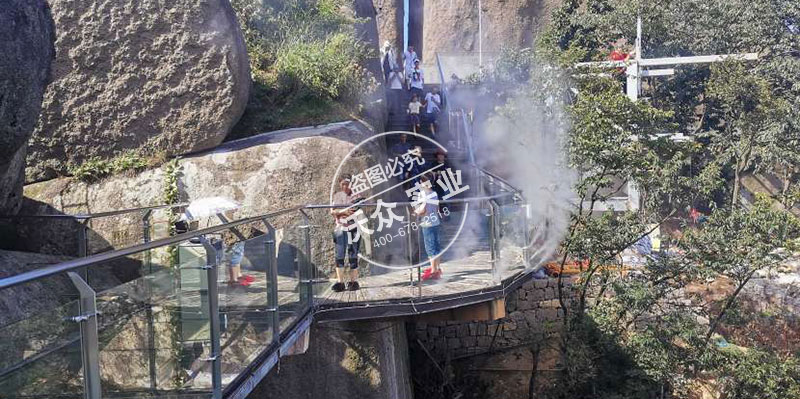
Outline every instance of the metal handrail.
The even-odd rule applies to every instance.
[[[270,218],[305,209],[318,209],[341,208],[342,205],[321,204],[317,205],[305,205],[292,207],[269,213],[245,218],[219,225],[180,234],[173,236],[144,243],[121,249],[80,258],[0,279],[0,290],[48,277],[77,270],[98,264],[153,249],[179,243],[197,237],[218,232],[241,225],[261,221],[266,218]],[[478,202],[502,198],[512,195],[512,193],[500,193],[495,195],[457,199],[441,200],[440,203],[459,203]],[[415,202],[397,202],[398,205],[413,205]],[[358,205],[361,206],[376,206],[377,202]]]
[[[84,220],[101,218],[120,215],[137,212],[185,207],[189,205],[189,203],[179,203],[177,204],[167,204],[125,209],[112,211],[84,214],[50,214],[20,215],[0,215],[0,219],[13,219],[36,218],[70,219]]]
[[[480,171],[485,174],[498,181],[503,185],[507,187],[510,191],[516,194],[521,195],[522,191],[513,186],[513,185],[506,180],[493,173],[487,171],[487,170],[480,168]]]
[[[278,216],[300,210],[302,206],[288,208],[262,215],[250,217],[220,225],[214,226],[144,243],[121,249],[71,260],[12,276],[0,279],[0,290],[59,274],[75,271],[101,263],[131,255],[141,252],[179,243],[196,237],[218,232],[241,225],[261,221],[265,218]]]
[[[440,90],[442,94],[443,102],[444,106],[442,111],[443,113],[449,111],[449,105],[448,92],[443,70],[440,58],[439,53],[436,53],[436,61],[439,74],[440,78]]]

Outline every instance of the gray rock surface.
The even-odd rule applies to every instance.
[[[424,2],[423,33],[423,51],[422,58],[426,65],[435,65],[435,56],[437,52],[477,53],[479,48],[478,0],[444,0],[433,1],[429,0]],[[483,16],[482,14],[483,51],[487,53],[496,53],[504,46],[531,46],[536,34],[549,22],[551,14],[562,0],[482,0]]]
[[[181,202],[216,196],[228,197],[242,204],[243,208],[236,216],[258,215],[303,204],[329,204],[331,185],[337,168],[342,160],[358,143],[372,135],[372,131],[361,122],[342,122],[315,127],[291,129],[263,134],[226,143],[211,151],[201,153],[180,160],[179,190]],[[153,169],[130,176],[114,176],[93,184],[63,178],[27,185],[25,189],[26,203],[21,211],[25,214],[60,213],[93,213],[153,205],[164,204],[162,192],[166,179],[163,169]],[[141,241],[141,213],[91,220],[88,247],[91,253],[130,245]],[[44,222],[17,229],[21,236],[18,241],[26,245],[22,250],[63,254],[74,254],[77,246],[74,239],[77,223],[72,221],[47,221],[47,228],[41,228]],[[327,209],[308,210],[314,221],[312,248],[315,263],[322,269],[330,269],[333,246],[330,237],[334,222]],[[363,151],[356,151],[343,168],[344,173],[359,172],[369,166],[385,161],[379,158],[380,148],[369,147]],[[286,250],[299,246],[300,240],[289,226],[302,224],[302,218],[296,214],[271,221],[278,228],[285,228],[283,243]],[[150,220],[153,226],[152,239],[163,238],[167,231],[167,219],[163,212],[155,212]],[[213,218],[207,221],[214,224],[220,223]]]
[[[280,367],[274,367],[249,397],[290,399],[311,398],[407,399],[413,398],[411,384],[405,323],[401,320],[384,322],[347,322],[316,324],[311,327],[309,350],[304,354],[282,358]]]
[[[379,37],[379,42],[381,46],[388,41],[396,50],[398,56],[402,54],[403,46],[403,22],[404,18],[403,7],[403,0],[374,0],[374,4],[377,14],[376,18]]]
[[[26,149],[26,145],[39,115],[43,93],[47,84],[50,71],[50,65],[54,56],[54,30],[49,8],[44,0],[5,0],[0,3],[0,72],[0,214],[16,213],[22,199],[23,174]]]
[[[111,157],[120,151],[140,148],[152,153],[174,155],[212,148],[221,142],[243,113],[251,84],[248,59],[242,33],[228,0],[178,0],[166,2],[151,0],[50,0],[56,28],[56,58],[53,64],[53,82],[46,91],[41,116],[29,148],[27,178],[29,182],[52,178],[66,172],[68,163],[79,164],[92,156]]]

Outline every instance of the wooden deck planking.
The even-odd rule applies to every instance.
[[[417,270],[413,269],[415,286],[409,285],[409,270],[395,271],[379,275],[365,276],[359,280],[361,289],[354,292],[335,293],[329,290],[325,291],[322,298],[317,301],[318,305],[325,306],[355,302],[377,302],[390,300],[432,297],[486,289],[498,285],[494,282],[489,261],[490,255],[487,251],[478,251],[459,259],[451,259],[442,263],[443,276],[441,280],[423,282],[421,295],[416,279]],[[514,275],[517,271],[505,270],[504,275]]]

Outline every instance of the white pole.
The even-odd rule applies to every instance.
[[[479,69],[482,69],[482,14],[482,1],[478,0],[479,33]]]
[[[403,22],[404,23],[403,30],[403,52],[407,51],[409,43],[409,15],[410,9],[409,4],[409,0],[403,0],[404,13]]]

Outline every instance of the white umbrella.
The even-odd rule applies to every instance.
[[[193,201],[189,204],[181,218],[181,220],[185,220],[190,221],[213,216],[224,212],[241,208],[240,204],[227,198],[221,197],[211,197],[207,198],[203,198]]]

